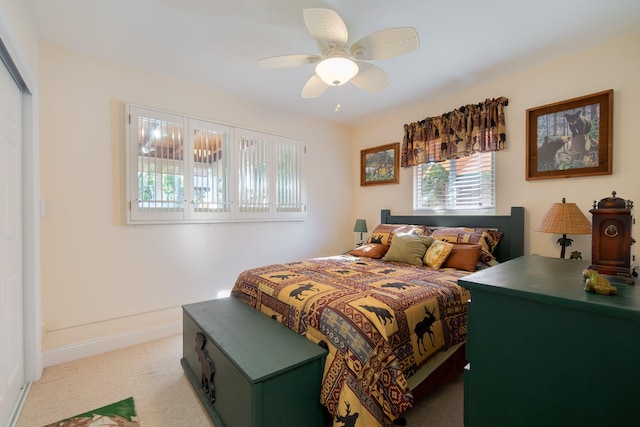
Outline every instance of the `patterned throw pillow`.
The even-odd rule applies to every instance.
[[[426,252],[424,256],[423,263],[428,266],[434,269],[440,268],[451,252],[454,245],[445,241],[438,240],[434,240]]]
[[[499,230],[483,228],[471,228],[457,227],[455,228],[441,228],[433,229],[431,235],[437,240],[441,240],[453,243],[476,243],[481,245],[482,249],[480,261],[484,266],[493,266],[499,264],[493,255],[493,253],[501,238],[502,234]]]
[[[491,254],[488,253],[482,249],[479,261],[478,267],[481,268],[491,267],[499,264],[498,260]]]
[[[473,243],[454,243],[451,253],[449,255],[442,265],[443,268],[453,268],[468,271],[475,271],[482,251],[481,245]]]
[[[414,235],[400,235],[393,239],[393,241],[388,251],[382,259],[384,261],[401,262],[419,266],[423,266],[423,258],[427,250],[434,241],[433,237]]]
[[[502,236],[502,233],[494,229],[478,228],[471,228],[457,227],[455,228],[444,228],[434,229],[431,235],[437,240],[441,240],[451,242],[478,243],[483,247],[481,248],[489,253],[493,253]]]
[[[424,235],[426,231],[426,227],[417,225],[393,224],[378,224],[369,237],[366,243],[379,243],[385,245],[390,246],[394,237],[398,235],[412,234],[415,235]]]
[[[361,257],[366,257],[378,259],[383,257],[388,251],[389,247],[385,245],[376,243],[370,243],[361,246],[351,251],[350,250],[350,255]]]

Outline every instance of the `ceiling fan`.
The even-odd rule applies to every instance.
[[[259,60],[258,65],[262,68],[279,68],[292,67],[316,63],[315,73],[307,82],[302,91],[302,98],[312,98],[319,97],[331,86],[339,86],[349,81],[359,88],[371,92],[380,91],[389,85],[390,77],[380,68],[364,60],[374,60],[385,59],[406,54],[418,48],[420,42],[415,28],[409,27],[391,28],[372,33],[348,46],[348,32],[344,22],[336,11],[329,9],[303,9],[303,19],[310,34],[317,42],[321,55],[307,54],[298,54],[270,57]]]

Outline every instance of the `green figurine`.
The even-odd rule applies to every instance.
[[[570,259],[581,260],[582,260],[582,256],[580,251],[572,251],[570,255]]]
[[[604,277],[599,274],[596,270],[588,269],[583,270],[583,276],[585,283],[585,291],[592,292],[605,295],[617,295],[617,288],[611,285],[609,281]]]

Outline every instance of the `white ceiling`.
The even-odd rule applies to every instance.
[[[640,0],[266,0],[26,0],[42,40],[81,52],[208,86],[265,104],[345,124],[355,123],[368,115],[427,97],[431,98],[494,78],[497,73],[512,73],[623,34],[640,31]],[[260,58],[279,55],[318,52],[315,42],[307,32],[302,16],[302,8],[321,7],[337,10],[348,27],[350,41],[355,41],[372,32],[392,27],[411,26],[416,28],[420,38],[420,48],[402,57],[373,61],[390,75],[393,83],[382,92],[367,93],[350,84],[330,89],[317,99],[301,99],[301,89],[314,71],[313,65],[287,69],[260,70],[256,62]],[[334,111],[338,102],[341,106],[339,113]]]

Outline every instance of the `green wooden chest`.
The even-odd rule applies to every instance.
[[[327,351],[235,298],[230,297],[187,305],[183,305],[183,354],[182,365],[205,408],[217,427],[273,427],[288,426],[310,427],[323,425],[323,410],[319,402],[319,398],[324,362]]]

